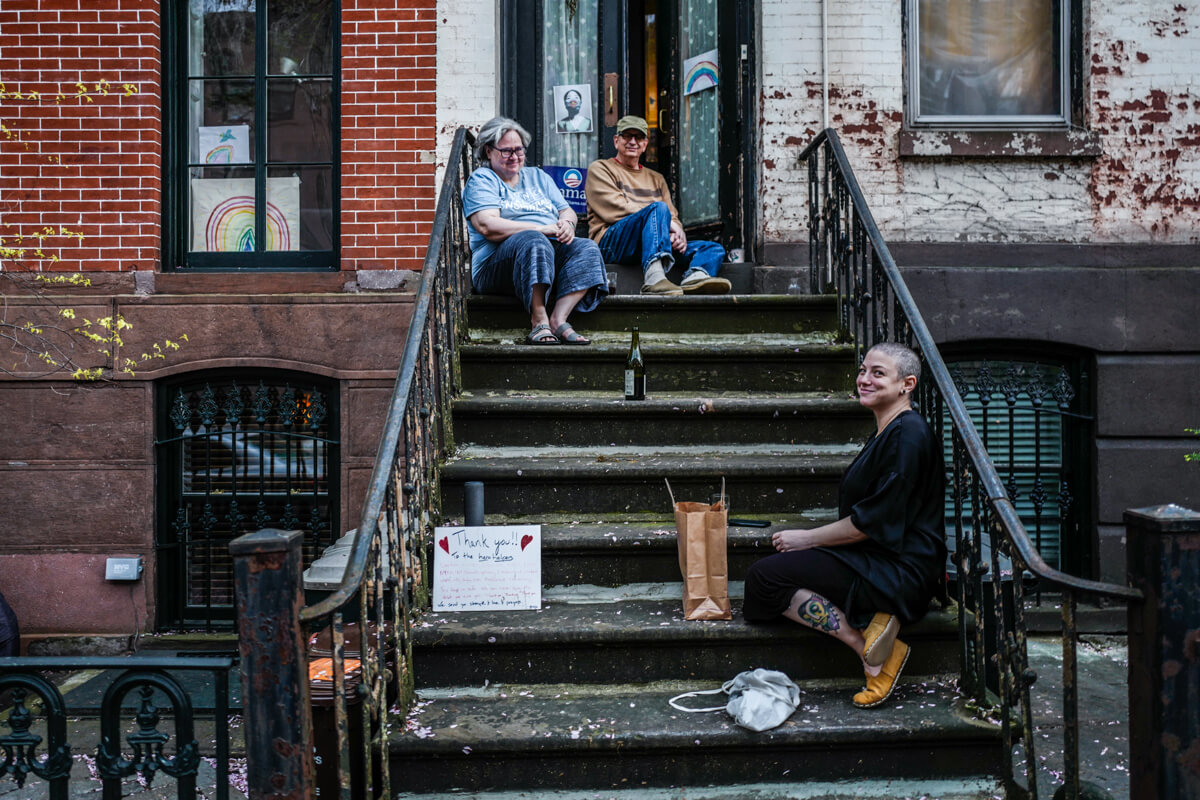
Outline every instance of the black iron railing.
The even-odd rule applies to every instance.
[[[1142,596],[1136,589],[1072,577],[1047,565],[1029,537],[1005,485],[974,426],[953,379],[875,223],[835,131],[827,128],[799,156],[808,166],[810,283],[812,293],[837,293],[842,337],[853,342],[860,357],[878,341],[899,341],[920,352],[926,369],[917,393],[916,404],[942,438],[951,442],[948,488],[953,511],[946,527],[953,532],[951,555],[962,645],[961,690],[976,708],[985,709],[1001,724],[1006,760],[1006,790],[1010,798],[1039,796],[1030,689],[1037,675],[1030,669],[1026,651],[1025,598],[1031,585],[1061,594],[1063,634],[1064,795],[1078,798],[1080,776],[1076,654],[1077,636],[1076,606],[1080,599],[1111,598],[1126,602]]]
[[[460,391],[458,348],[465,338],[465,304],[470,291],[470,262],[466,224],[462,209],[462,187],[471,167],[473,137],[462,128],[456,133],[446,170],[404,350],[365,502],[341,585],[328,596],[301,609],[296,619],[307,665],[308,689],[283,698],[285,720],[268,708],[255,709],[263,718],[251,720],[251,704],[247,703],[247,741],[250,785],[260,786],[275,773],[255,763],[250,736],[266,736],[267,750],[284,734],[300,753],[313,741],[317,751],[315,782],[323,797],[388,797],[392,794],[387,760],[390,725],[403,719],[413,690],[411,628],[414,611],[428,604],[430,585],[426,557],[440,502],[438,469],[451,448],[450,402]],[[238,617],[247,622],[239,634],[247,683],[256,679],[252,672],[290,646],[291,632],[254,630],[272,591],[249,589],[264,571],[284,563],[284,552],[298,563],[299,534],[262,531],[233,543],[234,559],[247,558],[253,563],[238,572]],[[287,779],[306,783],[305,767],[292,764]],[[259,722],[280,723],[280,733]],[[298,726],[311,728],[296,736]]]
[[[0,658],[0,695],[8,694],[6,732],[0,736],[0,780],[10,777],[19,787],[31,780],[46,783],[46,795],[52,800],[67,800],[72,786],[92,779],[87,766],[75,764],[74,755],[94,758],[95,778],[101,782],[104,798],[121,798],[123,780],[133,776],[149,785],[160,772],[174,779],[179,800],[195,798],[199,789],[207,795],[207,788],[196,786],[202,757],[214,759],[216,799],[229,798],[229,672],[235,661],[226,657]],[[67,701],[48,675],[91,670],[118,671],[105,685],[103,697],[95,708],[80,709]],[[201,749],[195,721],[209,715],[195,709],[196,680],[183,679],[187,675],[198,675],[212,694],[212,750]],[[98,714],[91,725],[74,722],[81,714]],[[130,720],[136,721],[136,731],[127,729]]]

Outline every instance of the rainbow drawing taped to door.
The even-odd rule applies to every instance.
[[[254,180],[250,178],[232,179],[193,179],[191,183],[192,199],[192,252],[253,252],[255,248]],[[262,251],[299,250],[299,199],[300,177],[267,178],[265,242]]]

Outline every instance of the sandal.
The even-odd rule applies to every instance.
[[[554,332],[555,337],[563,344],[578,345],[587,345],[591,344],[591,340],[577,333],[573,328],[570,323],[564,321]]]
[[[547,345],[558,345],[560,342],[556,335],[550,331],[548,323],[541,323],[534,327],[525,338],[524,343],[528,345],[544,346]]]

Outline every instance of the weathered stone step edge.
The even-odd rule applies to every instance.
[[[703,309],[732,308],[837,309],[837,295],[739,294],[713,295],[689,295],[670,297],[634,294],[615,294],[607,297],[592,315],[602,313],[605,309],[618,308],[652,309],[656,312],[693,314]],[[508,296],[472,294],[467,300],[469,309],[512,309],[524,314],[523,309],[515,299]]]
[[[677,546],[674,519],[663,519],[661,525],[653,526],[625,523],[604,523],[542,524],[542,550],[563,551],[622,550],[634,547],[645,549],[665,549],[674,552]],[[765,528],[731,525],[726,529],[729,548],[769,548],[771,536],[775,531],[793,528],[810,528],[833,521],[834,515],[831,509],[828,514],[774,516],[747,514],[747,518],[768,519],[772,524]],[[534,522],[512,524],[541,524]]]
[[[694,344],[690,342],[667,343],[657,342],[651,337],[643,337],[641,344],[643,358],[649,363],[704,359],[708,361],[776,361],[809,362],[819,361],[849,364],[854,352],[853,345],[802,341],[762,345],[727,341]],[[587,346],[531,346],[520,344],[471,343],[459,348],[460,357],[465,361],[489,361],[551,363],[562,360],[570,363],[620,360],[623,364],[628,354],[628,341],[610,344],[598,343]]]
[[[683,618],[681,601],[677,599],[587,603],[543,602],[542,610],[490,612],[427,612],[414,624],[413,639],[415,647],[504,649],[539,644],[591,643],[596,645],[670,641],[690,643],[709,641],[777,642],[782,646],[796,645],[801,648],[812,642],[833,642],[829,637],[793,624],[749,624],[741,616],[741,602],[733,602],[733,619],[720,621],[690,621]],[[902,638],[916,650],[922,643],[958,638],[957,611],[952,608],[931,610],[921,621],[902,630]]]
[[[583,755],[609,752],[699,750],[713,756],[721,749],[768,748],[813,748],[819,750],[840,746],[862,747],[865,754],[875,745],[939,742],[958,744],[997,742],[1000,729],[965,716],[951,676],[916,681],[903,679],[885,710],[856,708],[852,703],[853,682],[818,688],[808,683],[792,718],[771,731],[756,733],[738,727],[724,711],[685,714],[670,707],[668,699],[683,691],[719,688],[719,680],[669,684],[505,686],[483,690],[465,688],[459,692],[441,690],[427,699],[420,690],[406,731],[391,736],[391,752],[395,755],[483,758],[535,750],[539,755],[554,751]],[[691,698],[686,704],[701,707],[723,705],[718,695]],[[969,767],[961,774],[980,774]]]
[[[653,331],[640,333],[640,345],[644,355],[648,348],[656,352],[677,348],[732,347],[756,346],[769,347],[832,346],[837,340],[837,332],[822,328],[786,332],[770,331],[710,331],[702,328],[703,322],[691,322],[696,327],[677,331]],[[469,333],[470,346],[496,345],[525,347],[524,340],[529,331],[528,323],[518,327],[472,328]],[[622,349],[627,353],[631,341],[630,328],[612,329],[588,326],[581,321],[577,323],[579,332],[592,341],[588,346],[572,346],[567,349],[597,348]]]
[[[847,416],[861,419],[868,433],[870,417],[857,401],[846,395],[814,392],[789,395],[778,393],[762,393],[751,396],[732,396],[727,392],[717,392],[707,396],[695,393],[668,392],[658,393],[641,401],[625,401],[623,397],[599,396],[594,392],[560,392],[547,391],[539,393],[474,394],[466,393],[452,402],[455,415],[496,413],[530,415],[574,413],[597,414],[614,417],[673,417],[684,416],[789,417],[818,418]]]
[[[996,779],[979,776],[954,780],[926,779],[894,779],[882,778],[848,781],[807,780],[802,783],[748,783],[725,786],[686,786],[658,788],[608,789],[599,794],[593,789],[570,790],[553,790],[540,788],[534,793],[528,790],[509,790],[474,792],[416,793],[400,792],[393,795],[396,800],[529,800],[535,797],[539,800],[833,800],[895,800],[899,798],[937,798],[941,800],[994,800],[1002,795],[1001,783]]]
[[[462,451],[443,466],[443,479],[450,481],[478,479],[486,480],[488,476],[506,480],[524,480],[561,479],[567,474],[579,481],[623,480],[642,478],[662,481],[663,477],[704,478],[723,475],[727,478],[760,480],[840,477],[853,458],[837,451],[829,454],[760,452],[745,456],[712,453],[690,456],[678,454],[650,453],[636,458],[614,449],[611,455],[569,455],[566,448],[538,448],[536,456],[517,448],[485,448],[488,453],[511,451],[511,455],[482,455],[479,450]],[[764,469],[764,460],[769,461],[769,469]]]

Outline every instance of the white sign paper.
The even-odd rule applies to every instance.
[[[518,526],[449,526],[435,528],[433,591],[433,611],[535,610],[541,608],[541,525]]]

